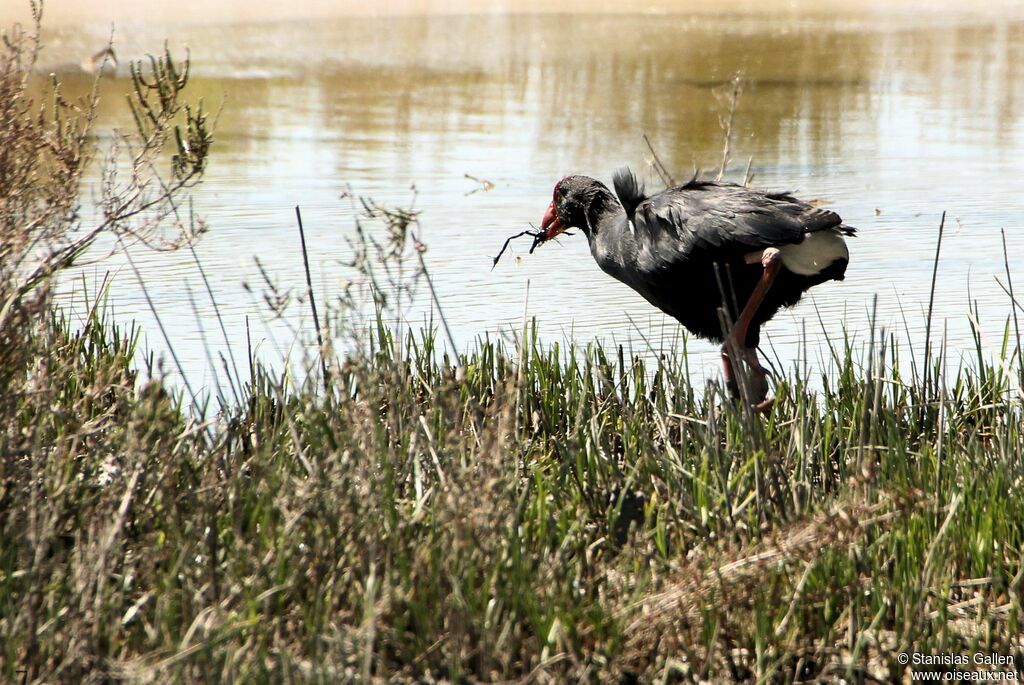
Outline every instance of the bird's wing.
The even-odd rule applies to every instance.
[[[707,182],[693,182],[653,196],[638,207],[634,218],[638,236],[662,259],[677,261],[697,250],[734,254],[801,242],[805,234],[841,226],[842,220],[835,212],[810,205],[784,193],[766,193],[731,184]]]

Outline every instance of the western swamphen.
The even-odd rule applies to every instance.
[[[540,241],[549,240],[572,226],[585,232],[592,255],[602,270],[629,286],[699,337],[723,343],[721,353],[726,381],[734,396],[741,395],[737,379],[743,371],[737,363],[740,359],[749,366],[747,400],[766,408],[767,372],[756,355],[761,326],[781,308],[794,305],[809,288],[829,280],[843,280],[850,254],[843,236],[854,236],[855,229],[844,224],[837,213],[802,202],[788,193],[762,192],[731,183],[694,180],[648,197],[628,167],[614,173],[615,195],[598,180],[583,176],[567,176],[555,184],[553,198],[542,221]]]

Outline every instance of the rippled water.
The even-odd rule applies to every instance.
[[[526,256],[523,243],[492,272],[491,259],[506,236],[540,220],[555,180],[572,171],[608,181],[614,168],[628,162],[656,186],[642,134],[648,134],[666,165],[684,179],[697,167],[716,169],[721,156],[723,96],[734,73],[746,83],[735,117],[731,178],[740,179],[749,159],[756,186],[797,191],[804,199],[820,198],[858,229],[846,282],[824,285],[766,327],[766,341],[787,367],[803,353],[797,342],[806,327],[813,362],[822,327],[835,337],[845,328],[862,339],[875,296],[880,326],[909,331],[920,350],[939,217],[949,211],[935,309],[947,318],[950,350],[974,349],[966,314],[971,298],[978,301],[988,344],[998,346],[1010,307],[996,279],[1004,279],[1000,228],[1005,228],[1011,266],[1024,292],[1024,23],[1020,16],[986,19],[949,15],[747,14],[401,17],[285,23],[135,27],[116,34],[121,58],[187,43],[193,57],[196,92],[215,105],[223,102],[209,174],[194,203],[211,228],[197,247],[233,340],[244,342],[247,314],[270,360],[287,351],[309,317],[300,305],[287,321],[273,321],[244,283],[261,284],[254,258],[284,287],[305,287],[293,208],[301,203],[310,243],[315,290],[326,301],[337,295],[349,274],[342,265],[353,230],[353,205],[339,196],[347,189],[392,205],[406,203],[415,182],[429,267],[458,346],[519,327],[526,310],[547,340],[616,341],[646,352],[675,337],[679,327],[596,267],[581,235]],[[197,386],[211,383],[205,346],[220,350],[213,313],[190,253],[157,254],[132,251],[189,376]],[[109,300],[119,319],[139,319],[151,349],[165,349],[133,273],[113,262],[117,270]],[[64,28],[49,36],[48,69],[73,64],[102,44],[110,28]],[[105,84],[101,126],[128,125],[119,94],[128,86],[122,76]],[[690,341],[696,373],[715,371],[718,355],[708,343]],[[85,88],[86,79],[69,69],[64,75],[71,88]],[[425,299],[408,315],[414,322],[430,315]],[[495,184],[484,192],[466,174]],[[86,280],[97,281],[101,271],[91,267]]]

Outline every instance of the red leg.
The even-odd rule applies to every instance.
[[[729,350],[729,344],[727,343],[722,345],[721,350],[721,358],[724,378],[726,382],[726,386],[731,396],[736,397],[740,396],[739,388],[733,374],[733,368]]]
[[[730,338],[737,349],[746,349],[746,339],[749,327],[758,309],[782,266],[781,257],[777,248],[767,248],[760,253],[760,260],[764,268],[762,276],[748,300],[730,334]]]
[[[762,375],[769,375],[770,373],[761,363],[758,357],[755,349],[744,347],[742,350],[742,356],[749,366]]]
[[[726,381],[731,391],[735,392],[737,388],[732,371],[740,372],[739,367],[732,368],[731,360],[743,359],[759,377],[751,380],[753,384],[751,390],[753,395],[751,399],[759,410],[763,411],[771,404],[764,401],[767,394],[767,386],[766,377],[769,373],[761,364],[754,350],[745,346],[750,324],[782,266],[778,248],[768,248],[758,253],[753,253],[747,256],[747,261],[753,263],[760,261],[764,268],[762,276],[745,305],[738,320],[728,335],[722,350],[722,358]]]

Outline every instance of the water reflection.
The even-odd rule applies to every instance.
[[[165,35],[173,47],[188,43],[196,66],[195,93],[222,107],[209,176],[195,203],[212,227],[199,248],[233,337],[244,340],[244,316],[258,316],[259,303],[241,285],[259,282],[252,256],[286,285],[303,282],[291,207],[301,203],[314,252],[315,284],[326,299],[340,291],[353,208],[338,196],[348,188],[390,204],[407,202],[411,182],[417,186],[430,267],[458,344],[520,324],[530,281],[529,309],[548,338],[613,339],[646,350],[652,335],[674,337],[677,326],[596,269],[580,237],[490,270],[491,258],[507,235],[540,218],[555,180],[570,171],[606,178],[621,163],[633,163],[654,184],[641,134],[648,133],[666,164],[684,178],[696,167],[717,168],[722,148],[722,93],[737,72],[746,83],[734,123],[734,179],[751,159],[757,185],[789,189],[826,201],[861,230],[846,283],[821,287],[813,298],[766,329],[782,360],[795,360],[802,320],[812,330],[862,329],[876,294],[882,324],[903,329],[902,308],[912,335],[921,337],[938,215],[949,209],[951,229],[937,303],[948,316],[950,344],[963,349],[972,340],[966,324],[967,288],[981,302],[988,338],[998,340],[1009,305],[994,278],[1003,272],[999,228],[1006,227],[1012,266],[1024,275],[1024,215],[1020,202],[1023,161],[1024,22],[860,17],[747,15],[701,16],[509,16],[413,17],[296,23],[142,28],[118,37],[121,60],[159,48]],[[198,293],[199,279],[190,254],[138,254],[166,325],[178,332],[177,350],[195,376],[210,378],[186,282]],[[76,64],[106,33],[75,28],[51,35],[47,69]],[[149,311],[129,271],[116,278],[111,300],[119,316],[139,318],[159,350]],[[123,77],[104,84],[102,126],[129,126],[119,94],[128,84]],[[298,306],[291,321],[269,321],[261,333],[286,350],[306,313]],[[71,92],[87,89],[89,78],[68,68],[63,74]],[[494,190],[467,195],[475,186],[464,174],[494,181]],[[693,343],[690,348],[712,369],[715,357],[708,345]],[[429,301],[411,311],[414,322],[429,316]],[[201,317],[213,316],[209,306],[197,297]]]

